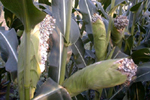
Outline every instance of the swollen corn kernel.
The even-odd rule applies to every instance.
[[[128,75],[127,76],[127,81],[131,81],[133,76],[137,75],[136,74],[137,69],[137,65],[134,63],[132,59],[124,58],[125,59],[121,59],[116,62],[114,62],[119,64],[121,65],[117,67],[119,68],[116,70],[118,70],[124,74]]]
[[[40,66],[41,72],[43,72],[45,68],[45,63],[47,59],[47,53],[48,55],[47,51],[49,47],[48,43],[47,42],[49,38],[49,35],[52,34],[53,29],[55,28],[55,24],[56,20],[51,16],[50,15],[46,15],[46,16],[40,24],[40,46],[41,60],[41,65]]]
[[[95,23],[98,19],[102,20],[101,16],[96,13],[92,16],[92,23]]]
[[[123,16],[121,15],[117,17],[114,19],[114,24],[116,28],[117,28],[119,32],[122,32],[124,28],[128,25],[129,21],[126,16]]]

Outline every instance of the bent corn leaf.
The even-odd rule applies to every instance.
[[[149,61],[150,59],[150,48],[143,48],[145,49],[141,49],[133,52],[131,56],[132,58],[135,62],[136,63],[138,64],[140,61],[145,62]]]
[[[50,54],[48,58],[48,62],[50,67],[49,68],[49,73],[48,71],[49,77],[50,77],[56,82],[60,81],[59,80],[60,70],[61,66],[60,68],[60,63],[58,62],[61,62],[61,58],[63,45],[63,40],[62,35],[59,29],[57,28],[53,31],[52,38],[53,46],[51,50]]]
[[[40,88],[38,92],[37,90],[37,92],[34,99],[32,100],[71,100],[71,98],[67,91],[66,90],[66,89],[59,85],[50,78],[48,79],[47,80],[47,81],[43,83],[43,84]]]
[[[5,67],[6,71],[8,71],[11,75],[12,77],[10,78],[14,80],[17,76],[17,65],[18,61],[17,52],[18,41],[16,33],[14,29],[12,29],[8,31],[2,30],[0,30],[0,42],[1,40],[0,45],[0,47],[1,55],[4,61],[6,62]]]
[[[146,66],[142,66],[144,67],[139,67],[137,71],[137,77],[135,81],[135,82],[139,82],[142,81],[140,82],[146,81],[150,81],[150,76],[149,78],[150,74],[150,67],[148,66],[149,67]]]
[[[130,8],[130,11],[135,12],[137,12],[140,7],[142,3],[143,2],[140,2],[136,4]]]
[[[74,54],[74,60],[78,68],[82,68],[86,67],[86,63],[84,59],[85,52],[84,45],[80,37],[78,40],[78,41],[71,46],[73,54]]]
[[[90,0],[80,0],[79,4],[79,8],[81,9],[79,9],[82,14],[83,18],[83,22],[84,21],[86,25],[85,25],[87,33],[90,34],[92,34],[92,29],[91,20],[91,16],[95,13],[96,13],[97,8],[95,6]]]
[[[5,7],[13,13],[21,20],[25,27],[25,28],[29,28],[33,27],[32,28],[41,21],[42,21],[42,20],[45,16],[46,14],[43,12],[42,12],[36,8],[33,4],[33,1],[31,0],[1,0],[1,1],[4,6]]]
[[[69,0],[65,0],[63,5],[62,0],[53,0],[52,3],[52,14],[56,19],[56,24],[59,29],[61,33],[62,34],[64,35],[65,34],[66,26],[67,19],[65,18],[68,12],[67,13],[67,9],[68,9],[66,5],[67,5]],[[79,28],[77,24],[73,18],[71,18],[71,23],[70,38],[70,43],[72,44],[76,42],[80,36],[80,33]],[[47,9],[47,13],[49,11],[50,13],[50,9]]]

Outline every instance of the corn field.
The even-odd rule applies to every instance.
[[[150,0],[0,0],[0,100],[150,100],[150,25]]]

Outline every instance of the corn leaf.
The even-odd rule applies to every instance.
[[[18,41],[16,33],[14,29],[12,29],[8,31],[4,30],[0,30],[0,42],[1,40],[0,45],[0,47],[1,55],[3,59],[6,63],[5,62],[5,67],[6,71],[8,71],[11,75],[11,79],[12,79],[14,80],[17,76],[17,68],[18,58],[17,53]]]
[[[91,17],[97,10],[97,9],[93,3],[89,0],[80,0],[79,4],[79,8],[81,9],[79,9],[83,16],[83,21],[85,22],[86,26],[85,25],[86,29],[86,30],[88,34],[92,34],[92,30],[91,21]]]
[[[85,63],[84,56],[85,52],[84,45],[80,37],[78,40],[78,41],[71,46],[74,56],[74,60],[78,68],[84,68],[86,65],[86,61]]]
[[[37,9],[33,4],[33,1],[31,0],[12,0],[14,1],[10,0],[1,0],[1,1],[5,8],[6,8],[16,15],[22,22],[26,28],[29,27],[27,28],[32,28],[44,18],[45,14]]]
[[[140,61],[145,62],[149,61],[150,59],[150,48],[143,48],[145,49],[141,49],[133,52],[131,56],[133,58],[134,62],[138,64]]]
[[[50,77],[56,82],[58,82],[60,77],[60,67],[61,69],[60,65],[61,67],[60,63],[62,51],[63,45],[63,39],[61,34],[58,28],[54,30],[52,36],[52,41],[53,45],[49,56],[48,58],[48,62],[50,67],[49,68],[49,72],[48,70],[49,77]]]
[[[140,2],[136,4],[130,8],[130,11],[135,12],[137,12],[139,9],[142,3],[143,2]]]
[[[63,0],[53,0],[52,5],[52,14],[54,17],[55,19],[56,17],[56,24],[59,29],[62,35],[63,34],[64,36],[65,32],[66,28],[65,29],[66,25],[67,19],[65,18],[68,12],[67,13],[67,9],[68,9],[66,5],[68,4],[68,0],[65,0],[63,4],[62,1]],[[80,33],[79,28],[77,24],[73,18],[71,18],[71,23],[70,38],[70,43],[72,43],[72,44],[76,42],[78,39],[80,35]],[[49,9],[48,11],[50,12]]]
[[[146,81],[150,81],[150,76],[149,78],[150,74],[150,67],[148,66],[143,65],[145,66],[141,67],[140,66],[138,67],[137,74],[136,73],[137,77],[135,81],[135,82],[139,82],[142,81],[140,82]]]
[[[37,92],[34,99],[32,100],[71,100],[71,98],[65,88],[64,88],[56,83],[50,78],[48,78],[46,82],[45,81],[41,87],[40,88],[38,92],[37,90]]]
[[[4,8],[4,14],[6,23],[9,28],[14,28],[15,30],[20,29],[20,30],[24,30],[24,28],[22,22],[17,18],[15,14],[14,14],[10,11],[8,9]]]
[[[115,0],[115,4],[114,7],[112,9],[110,9],[111,8],[111,5],[109,5],[109,7],[107,8],[107,11],[109,11],[109,15],[110,15],[115,12],[114,11],[121,5],[123,5],[126,4],[126,1],[125,0]],[[109,9],[110,9],[110,10]]]

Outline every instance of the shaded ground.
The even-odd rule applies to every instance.
[[[10,87],[10,92],[7,92],[7,86],[6,87],[2,87],[0,86],[0,100],[17,100],[17,97],[15,96],[16,95],[14,89],[12,87]],[[7,94],[7,93],[9,93]],[[9,89],[8,90],[9,90]],[[7,95],[8,95],[8,96]],[[6,97],[7,96],[7,97]]]

